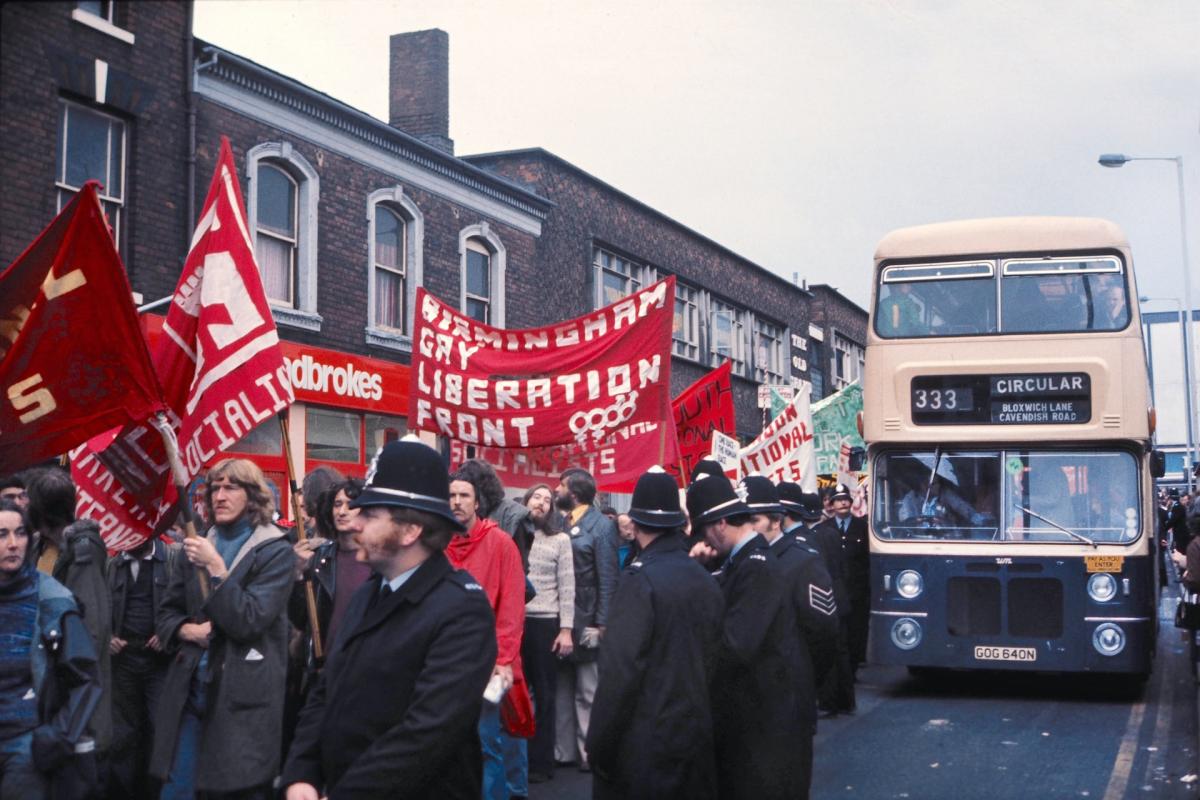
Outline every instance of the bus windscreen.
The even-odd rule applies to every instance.
[[[934,450],[889,451],[880,455],[875,463],[874,530],[880,538],[896,540],[961,540],[987,542],[1128,543],[1138,538],[1140,527],[1136,460],[1130,453],[1120,450],[1077,452],[1019,449],[964,451]]]
[[[1047,258],[929,264],[887,265],[881,270],[874,319],[877,335],[888,339],[1059,332],[1117,331],[1125,328],[1130,320],[1129,300],[1121,261],[1113,256],[1069,258]]]

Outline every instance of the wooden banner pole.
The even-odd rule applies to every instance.
[[[308,537],[302,521],[302,509],[291,450],[288,417],[288,412],[286,408],[278,414],[281,431],[293,515],[297,528],[297,538],[299,542],[307,541]],[[306,607],[312,633],[313,655],[319,665],[323,660],[324,656],[314,585],[311,578],[305,577],[304,582]]]
[[[160,412],[152,423],[162,436],[176,491],[184,524],[184,532],[187,537],[198,537],[194,512],[189,501],[187,491],[188,477],[179,455],[178,444],[174,432],[164,414]],[[202,599],[207,600],[210,589],[210,577],[206,568],[196,567],[199,588]]]

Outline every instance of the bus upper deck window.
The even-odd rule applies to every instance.
[[[880,336],[887,338],[918,338],[936,336],[954,336],[996,332],[994,308],[995,303],[994,266],[991,262],[956,263],[888,266],[882,272],[875,317],[876,328]]]
[[[1001,331],[1008,333],[1111,331],[1123,329],[1129,323],[1130,315],[1127,291],[1120,260],[1110,257],[1097,258],[1055,258],[1007,261],[1003,264],[1001,302],[1002,310]]]

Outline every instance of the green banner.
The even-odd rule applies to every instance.
[[[844,440],[852,447],[866,447],[857,427],[857,418],[863,407],[862,388],[857,380],[840,391],[813,404],[812,408],[817,470],[818,474],[837,474],[840,450]]]

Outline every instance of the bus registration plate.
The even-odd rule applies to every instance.
[[[1036,648],[1030,647],[975,646],[974,654],[975,660],[989,660],[1033,662],[1038,658]]]

